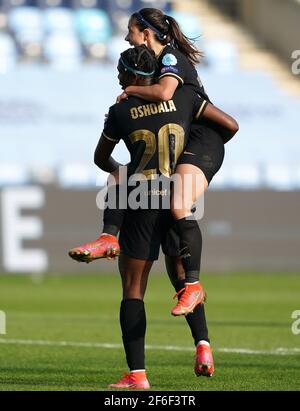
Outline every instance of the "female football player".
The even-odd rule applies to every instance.
[[[176,174],[181,178],[182,184],[173,189],[172,210],[180,240],[182,253],[181,257],[185,271],[185,284],[180,291],[178,303],[172,310],[172,315],[185,315],[192,311],[200,302],[203,295],[199,281],[202,238],[198,225],[191,212],[193,205],[198,197],[205,191],[213,177],[221,166],[224,156],[224,145],[238,130],[238,125],[235,120],[209,105],[206,109],[205,115],[210,118],[192,124],[187,146],[177,161]],[[132,15],[129,21],[126,39],[131,45],[135,46],[143,44],[155,52],[158,65],[156,72],[157,84],[147,86],[133,85],[126,87],[118,101],[133,95],[151,101],[167,101],[172,98],[176,89],[181,86],[187,87],[208,101],[210,101],[198,77],[195,65],[199,60],[201,54],[181,31],[179,26],[175,19],[154,8],[145,8]],[[79,247],[77,251],[86,253],[91,259],[104,257],[110,250],[118,252],[118,244],[115,236],[120,226],[120,219],[121,215],[108,218],[114,224],[109,224],[104,215],[104,235],[95,242]],[[216,123],[221,121],[224,127],[220,128]]]
[[[192,207],[198,197],[203,194],[215,174],[221,166],[224,158],[224,145],[238,130],[238,124],[231,118],[224,119],[230,131],[223,131],[209,120],[203,120],[202,124],[193,122],[187,146],[177,161],[176,174],[181,176],[182,184],[173,190],[172,213],[176,221],[176,226],[180,239],[180,245],[182,261],[185,272],[185,285],[179,292],[179,301],[172,311],[172,315],[185,315],[192,311],[197,304],[201,303],[201,286],[199,282],[202,237],[197,222],[192,215]],[[195,65],[199,60],[201,53],[194,47],[189,39],[182,33],[178,24],[174,18],[164,14],[161,10],[152,8],[145,8],[131,15],[128,26],[128,33],[125,40],[134,46],[144,44],[156,54],[158,65],[156,76],[158,80],[157,84],[145,87],[133,86],[126,87],[119,100],[131,95],[152,101],[166,101],[171,99],[176,89],[181,86],[188,87],[208,101],[210,101],[198,77]],[[192,184],[188,186],[191,181],[184,176],[191,176]],[[186,192],[191,192],[188,197]]]
[[[145,312],[143,300],[149,272],[153,262],[157,258],[160,244],[168,258],[168,271],[174,287],[178,290],[178,285],[184,281],[184,271],[179,256],[179,248],[175,246],[176,242],[176,235],[172,230],[172,219],[166,210],[127,210],[121,230],[120,239],[122,254],[119,260],[119,266],[122,279],[123,291],[123,298],[120,311],[120,320],[126,357],[130,372],[111,387],[128,388],[147,388],[149,384],[144,369],[144,340],[146,325]],[[95,153],[95,162],[105,171],[112,172],[120,166],[109,156],[122,135],[131,155],[131,162],[129,166],[129,174],[135,172],[137,164],[136,159],[140,160],[141,149],[143,145],[137,138],[136,127],[140,128],[145,133],[149,127],[151,133],[155,134],[164,127],[178,122],[184,126],[184,134],[188,134],[188,126],[191,119],[189,114],[193,105],[197,105],[197,115],[212,111],[216,117],[222,117],[226,115],[210,105],[203,105],[204,100],[189,90],[182,89],[175,92],[173,104],[178,108],[176,112],[165,112],[161,105],[161,115],[130,119],[130,110],[136,107],[144,107],[146,102],[136,98],[130,98],[127,102],[113,106],[110,111],[103,133]],[[122,53],[118,66],[120,83],[124,87],[130,84],[139,85],[145,87],[151,83],[155,61],[154,56],[146,47],[136,47]],[[189,313],[186,317],[197,347],[195,369],[196,375],[211,375],[213,371],[213,362],[209,348],[209,343],[203,305],[198,304],[193,313]],[[89,261],[89,255],[75,249],[72,253],[72,257],[84,261]],[[159,166],[159,161],[154,155],[151,160],[150,168],[158,170]],[[112,213],[120,214],[120,210],[111,210]]]

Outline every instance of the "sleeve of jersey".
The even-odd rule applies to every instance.
[[[111,107],[107,116],[104,123],[104,128],[102,132],[102,136],[108,140],[117,143],[121,140],[118,134],[116,118],[115,113],[113,107]]]
[[[203,116],[204,111],[206,107],[209,102],[201,97],[201,96],[197,94],[197,95],[194,106],[194,119],[198,120],[199,119]]]
[[[172,53],[168,53],[163,56],[163,57],[161,61],[161,65],[159,73],[158,80],[159,80],[164,77],[169,76],[176,78],[179,82],[181,86],[184,84],[185,71],[184,66],[184,62],[180,57],[179,55],[176,55]]]

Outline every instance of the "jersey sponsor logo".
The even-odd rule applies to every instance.
[[[158,103],[153,103],[139,106],[131,108],[130,111],[131,117],[132,119],[136,119],[142,117],[153,115],[161,113],[176,111],[176,107],[173,100],[169,100],[169,101]]]
[[[145,192],[146,195],[153,196],[168,196],[170,194],[168,190],[166,189],[161,190],[153,188],[153,189],[147,191],[149,192]]]
[[[165,54],[162,60],[162,64],[165,66],[173,66],[177,64],[177,60],[175,56],[175,55],[168,53],[169,54]]]
[[[169,72],[178,73],[178,69],[176,67],[170,66],[166,66],[161,69],[161,74],[163,74],[167,72]]]

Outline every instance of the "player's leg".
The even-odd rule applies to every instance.
[[[205,309],[203,304],[198,304],[194,309],[194,311],[186,315],[185,318],[191,331],[196,349],[194,371],[197,376],[212,376],[214,369],[214,365],[211,347],[210,346],[210,341],[208,335],[208,331],[205,313]],[[179,257],[172,257],[165,255],[165,262],[169,278],[177,294],[185,286],[185,271],[182,264],[182,259]]]
[[[121,167],[109,175],[107,186],[107,197],[106,195],[107,206],[104,210],[103,215],[103,231],[99,238],[94,241],[72,249],[69,252],[69,256],[75,260],[80,262],[84,262],[88,263],[101,258],[114,258],[120,254],[120,249],[117,236],[123,221],[125,211],[124,204],[121,205],[122,184],[126,184],[126,179],[123,177],[126,172],[126,167]]]
[[[149,273],[153,262],[135,259],[123,254],[119,257],[119,268],[122,280],[123,298],[120,308],[120,322],[122,333],[123,344],[126,355],[126,359],[130,372],[125,374],[118,382],[109,386],[111,388],[127,388],[148,389],[150,386],[146,375],[145,366],[145,344],[146,322],[146,316],[143,298],[145,293]]]
[[[154,260],[158,258],[160,243],[159,218],[159,210],[127,210],[120,233],[120,244],[122,249],[122,253],[119,259],[119,268],[122,280],[123,296],[120,309],[120,321],[123,343],[126,355],[126,358],[130,373],[115,384],[109,386],[112,388],[149,388],[149,384],[146,376],[145,367],[145,354],[144,350],[146,326],[146,321],[145,308],[143,300],[147,285],[148,275]]]
[[[202,304],[205,300],[205,293],[199,281],[200,273],[200,266],[202,247],[202,234],[198,223],[194,217],[191,211],[193,205],[201,194],[202,195],[208,184],[204,174],[199,168],[191,164],[179,164],[176,169],[177,176],[179,176],[179,184],[175,184],[173,188],[171,206],[172,214],[175,220],[175,228],[178,234],[180,241],[180,254],[182,263],[185,273],[185,282],[182,288],[178,290],[179,294],[178,302],[172,311],[172,315],[185,315],[194,310],[195,306]]]
[[[119,269],[122,280],[123,298],[121,303],[120,312],[120,323],[122,331],[122,335],[129,371],[145,369],[144,343],[146,328],[146,317],[143,299],[147,285],[148,276],[153,263],[152,261],[139,260],[128,256],[129,255],[122,254],[119,259]]]
[[[172,200],[171,204],[172,210],[172,214],[175,220],[175,227],[180,239],[180,254],[185,272],[185,285],[184,290],[176,306],[172,311],[172,315],[180,315],[185,314],[193,310],[196,305],[204,302],[205,295],[200,283],[199,283],[201,255],[202,251],[202,234],[198,223],[191,211],[193,205],[207,187],[208,183],[202,171],[197,167],[191,164],[181,164],[176,167],[176,172],[180,177],[180,184],[175,184],[172,194]]]
[[[207,325],[206,322],[204,305],[200,304],[195,307],[193,312],[185,316],[186,320],[190,327],[193,338],[196,346],[202,339],[209,342]],[[185,283],[185,272],[182,263],[182,259],[179,257],[172,257],[165,255],[165,262],[169,278],[177,294],[184,287]]]
[[[171,209],[173,216],[176,221],[175,226],[180,239],[180,246],[182,261],[185,272],[185,291],[181,294],[177,306],[172,310],[173,315],[180,315],[185,314],[191,311],[195,305],[191,304],[191,299],[194,299],[194,304],[204,303],[203,290],[199,282],[200,270],[200,262],[202,247],[202,237],[200,228],[191,211],[193,205],[200,196],[203,195],[211,180],[221,166],[224,156],[224,145],[220,136],[213,130],[207,127],[198,128],[194,132],[189,141],[185,150],[180,157],[176,168],[176,172],[180,184],[174,184],[174,188],[172,194]]]
[[[182,276],[185,280],[182,287],[178,291],[178,301],[175,307],[171,311],[172,315],[186,315],[194,310],[197,305],[205,303],[206,294],[199,282],[199,277],[201,258],[202,243],[201,241],[201,233],[197,225],[200,236],[200,238],[195,238],[195,234],[193,237],[193,225],[191,226],[192,230],[187,230],[193,246],[193,271],[189,273],[195,274],[196,284],[186,282],[187,266],[185,260],[190,259],[191,251],[189,251],[189,255],[183,254],[183,242],[176,228],[176,223],[169,210],[165,210],[164,217],[162,223],[165,227],[165,234],[162,238],[162,248],[165,255],[172,256],[177,256],[180,258],[183,271],[183,275]]]

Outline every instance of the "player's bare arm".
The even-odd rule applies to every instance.
[[[220,126],[220,133],[225,140],[226,141],[230,140],[239,130],[239,125],[235,119],[212,104],[208,103],[205,108],[203,112],[203,117],[207,118],[215,123]]]
[[[175,77],[168,76],[164,76],[166,77],[161,78],[159,82],[155,84],[148,86],[128,86],[125,90],[117,99],[118,102],[127,97],[128,96],[133,95],[140,98],[144,99],[148,101],[155,101],[153,102],[162,101],[168,101],[172,98],[179,83]]]

